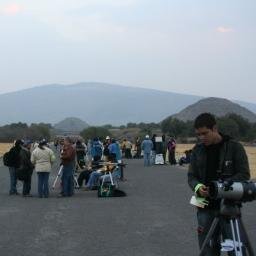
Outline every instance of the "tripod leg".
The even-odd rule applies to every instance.
[[[209,231],[205,239],[201,248],[199,256],[203,256],[205,250],[207,245],[212,237],[216,228],[218,223],[219,223],[219,217],[215,217],[213,221]]]
[[[242,232],[242,237],[244,237],[244,243],[247,250],[249,254],[249,256],[255,256],[255,254],[250,242],[249,238],[244,225],[241,218],[238,220],[240,220],[240,224],[243,234]]]
[[[58,179],[60,177],[63,167],[64,166],[61,166],[56,177],[52,186],[52,189],[54,189]]]
[[[240,237],[239,230],[237,223],[237,220],[230,219],[230,225],[232,233],[233,244],[235,253],[236,256],[242,256],[242,250]]]
[[[79,188],[78,180],[77,179],[77,175],[75,174],[74,173],[73,177],[75,185],[75,188]]]

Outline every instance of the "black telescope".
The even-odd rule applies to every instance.
[[[220,181],[222,182],[216,181],[212,181],[209,186],[209,190],[210,198],[215,199],[227,199],[233,201],[245,202],[252,201],[256,199],[256,184],[252,181],[235,182],[231,181]]]

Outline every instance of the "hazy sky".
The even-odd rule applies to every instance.
[[[41,85],[54,83],[69,84],[80,82],[102,82],[147,88],[151,88],[195,95],[224,97],[231,99],[238,99],[256,103],[256,0],[217,0],[213,1],[201,0],[23,0],[0,0],[0,93],[8,92]]]

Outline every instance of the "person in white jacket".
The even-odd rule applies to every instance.
[[[49,196],[49,176],[53,162],[55,161],[55,156],[53,152],[50,148],[47,147],[47,141],[42,139],[39,143],[38,147],[35,148],[32,153],[31,157],[31,161],[35,166],[35,171],[37,172],[38,176],[38,195],[41,199],[43,197],[48,198]]]

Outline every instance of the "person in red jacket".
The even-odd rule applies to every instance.
[[[74,193],[74,182],[73,177],[75,169],[75,162],[76,152],[74,147],[73,147],[71,139],[68,136],[66,139],[65,137],[63,148],[61,152],[61,165],[63,166],[62,171],[62,195],[63,197],[72,196]]]

